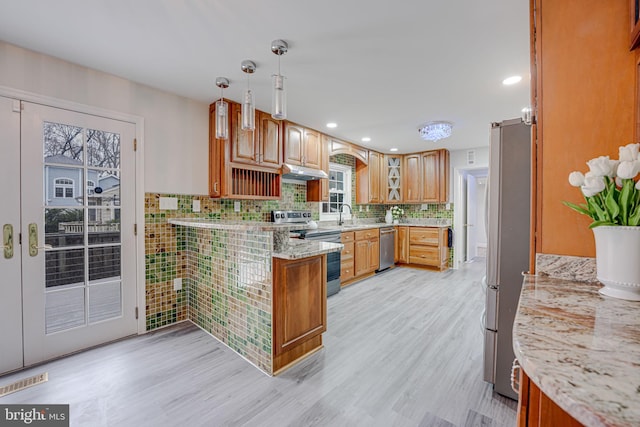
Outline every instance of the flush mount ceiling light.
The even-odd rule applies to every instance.
[[[390,150],[388,151],[393,152],[397,152],[398,150],[398,148],[390,148]]]
[[[225,140],[228,139],[228,103],[224,101],[223,94],[223,90],[229,87],[229,80],[224,77],[217,77],[215,82],[216,86],[220,88],[220,99],[216,102],[215,106],[216,118],[215,122],[216,132],[216,138]]]
[[[452,132],[452,123],[444,121],[435,121],[420,126],[418,129],[421,138],[428,141],[437,141],[446,138],[450,136]]]
[[[284,82],[285,78],[281,73],[280,68],[280,59],[288,50],[288,44],[284,41],[279,39],[271,42],[271,51],[278,56],[278,73],[271,76],[273,77],[272,105],[272,118],[279,120],[286,119],[287,113],[286,98],[286,94]]]
[[[361,141],[364,142],[370,142],[371,140],[371,138],[369,137],[365,137],[361,138]]]
[[[329,128],[335,128],[337,127],[337,123],[334,122],[330,122],[326,124],[326,127]]]
[[[242,130],[255,130],[255,105],[252,92],[249,83],[249,76],[255,72],[256,68],[256,64],[250,60],[244,60],[241,64],[241,70],[247,74],[247,87],[242,98],[241,111],[241,126]]]
[[[522,79],[522,77],[518,75],[516,75],[504,79],[502,82],[505,85],[512,85],[517,83],[521,81]]]

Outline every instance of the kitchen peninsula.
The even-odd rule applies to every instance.
[[[326,272],[326,253],[342,250],[341,244],[312,241],[295,241],[288,238],[291,228],[301,229],[300,224],[277,224],[265,222],[217,221],[194,219],[175,219],[168,221],[176,227],[176,241],[179,259],[178,276],[183,278],[183,284],[188,290],[189,319],[269,375],[276,374],[301,358],[322,348],[322,334],[326,329]]]
[[[513,330],[514,352],[523,370],[520,388],[519,426],[557,425],[568,426],[639,426],[640,422],[640,322],[637,302],[611,298],[598,294],[601,284],[557,279],[543,276],[526,276],[524,282]]]

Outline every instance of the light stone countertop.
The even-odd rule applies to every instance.
[[[287,260],[300,259],[320,255],[332,252],[340,251],[343,249],[344,245],[338,243],[334,243],[310,240],[289,239],[288,245],[279,252],[273,252],[273,258],[289,259]]]
[[[606,297],[599,294],[600,284],[566,280],[537,276],[525,276],[513,330],[514,352],[522,367],[530,378],[545,394],[576,419],[586,426],[640,426],[640,303]]]
[[[343,226],[339,226],[333,222],[329,224],[322,222],[318,222],[318,227],[323,228],[340,230],[342,232],[355,231],[376,228],[382,228],[394,226],[423,227],[444,228],[451,227],[451,224],[445,223],[422,223],[408,222],[404,223],[402,222],[397,224],[375,223],[357,223],[353,224],[349,219]]]

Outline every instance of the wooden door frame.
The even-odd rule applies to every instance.
[[[138,228],[135,251],[137,256],[136,265],[136,305],[138,309],[137,330],[138,334],[146,333],[146,319],[145,270],[144,211],[144,117],[120,112],[102,108],[25,91],[0,85],[0,95],[22,101],[88,114],[131,123],[135,125],[135,136],[137,143],[135,158],[135,222]]]

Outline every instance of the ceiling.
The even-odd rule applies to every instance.
[[[271,40],[280,39],[289,42],[289,52],[281,58],[282,73],[287,77],[288,119],[332,135],[384,152],[395,146],[402,153],[438,148],[459,149],[488,145],[490,123],[520,116],[521,109],[529,104],[529,0],[414,0],[410,1],[330,0],[315,1],[293,0],[245,1],[217,0],[0,0],[0,40],[211,104],[220,94],[214,83],[217,76],[225,76],[232,81],[224,96],[238,102],[247,80],[239,65],[244,59],[255,60],[258,70],[250,77],[257,108],[270,111],[272,74],[276,73],[278,57],[270,51]],[[454,122],[453,136],[437,142],[422,141],[417,132],[418,125],[435,119]],[[502,85],[503,78],[520,74],[524,80],[513,86]],[[339,125],[334,130],[324,127],[331,120]],[[372,139],[367,144],[360,141],[365,135]]]

